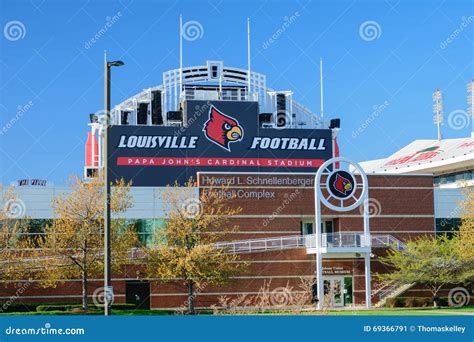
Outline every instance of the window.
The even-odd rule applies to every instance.
[[[211,78],[215,79],[219,77],[218,72],[218,65],[211,65]]]
[[[311,222],[303,222],[302,227],[302,235],[306,235],[313,234],[313,223]]]
[[[461,224],[461,219],[459,218],[436,218],[436,233],[437,235],[441,235],[446,234],[451,237],[454,233],[458,231]]]

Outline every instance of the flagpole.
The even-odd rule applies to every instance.
[[[182,36],[183,38],[182,31],[182,15],[180,15],[180,40],[179,38],[180,59],[179,64],[180,62],[179,83],[179,99],[181,102],[182,94],[182,88],[183,82],[182,77],[183,71],[182,73],[183,67],[183,53]]]
[[[247,56],[248,60],[248,76],[247,74],[248,80],[248,100],[250,100],[251,88],[251,57],[250,46],[250,18],[247,18],[247,24],[248,46]]]

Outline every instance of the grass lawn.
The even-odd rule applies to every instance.
[[[467,307],[455,308],[451,307],[431,308],[395,308],[391,309],[387,308],[366,310],[368,309],[352,310],[348,309],[321,311],[305,311],[300,314],[304,316],[319,315],[342,316],[415,316],[438,315],[474,315],[474,306],[465,306]],[[112,315],[135,316],[145,315],[162,316],[168,316],[176,314],[173,310],[112,310]],[[44,312],[26,312],[4,313],[0,315],[76,315],[81,313],[76,313],[60,311],[48,311]],[[256,314],[257,315],[267,316],[270,315],[295,315],[290,312],[267,312]],[[96,311],[94,312],[90,312],[86,315],[102,315],[102,311]],[[208,310],[199,315],[212,315],[212,311]]]

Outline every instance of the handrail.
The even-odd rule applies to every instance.
[[[266,238],[243,240],[220,242],[215,243],[214,247],[220,249],[226,249],[228,253],[236,254],[282,250],[301,248],[312,249],[316,248],[316,234],[310,234],[306,235],[290,235]],[[400,250],[406,247],[404,243],[389,234],[370,234],[370,244],[367,244],[364,233],[358,232],[342,232],[338,233],[322,233],[322,248],[339,248],[362,247],[386,248],[395,247]],[[140,249],[135,248],[131,250],[131,258],[133,259],[141,257]],[[44,260],[48,260],[48,257],[38,257]],[[0,264],[9,263],[6,261],[0,261]],[[98,252],[99,255],[103,252]]]
[[[242,240],[223,242],[219,242],[215,244],[216,248],[228,249],[232,253],[244,253],[259,252],[275,250],[281,250],[297,248],[316,248],[316,234],[309,234],[307,235],[292,235],[276,237]],[[390,235],[386,234],[371,234],[369,243],[367,243],[364,232],[340,232],[338,233],[322,233],[322,248],[331,248],[368,247],[384,248],[396,246],[397,249],[402,249],[406,246],[402,242]]]

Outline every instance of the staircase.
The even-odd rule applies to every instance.
[[[384,248],[391,247],[398,250],[402,250],[406,248],[406,245],[402,242],[396,238],[389,234],[371,234],[372,247],[375,248]]]
[[[377,298],[377,303],[372,306],[377,307],[382,307],[385,305],[387,298],[394,298],[402,294],[415,285],[415,283],[407,283],[401,284],[394,281],[384,282],[376,289],[372,292],[372,296]]]

